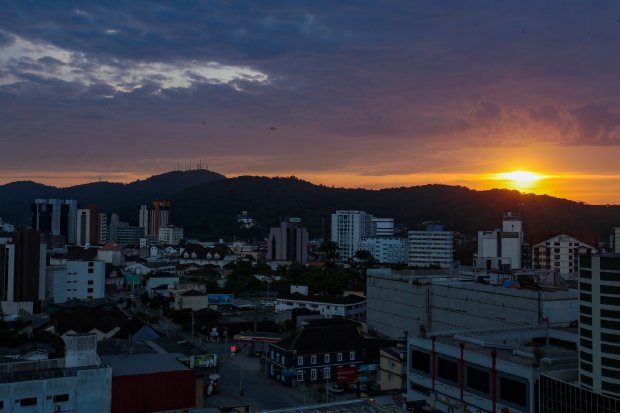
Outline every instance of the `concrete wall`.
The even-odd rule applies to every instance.
[[[576,290],[568,291],[542,292],[506,288],[499,286],[449,280],[445,278],[403,277],[387,275],[389,271],[383,275],[371,270],[368,275],[367,284],[367,322],[369,331],[375,331],[386,336],[396,338],[404,337],[405,330],[411,335],[420,335],[422,325],[426,332],[434,332],[530,326],[537,326],[549,323],[567,324],[578,319],[578,294]]]

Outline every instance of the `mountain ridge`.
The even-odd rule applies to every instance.
[[[620,220],[620,205],[591,205],[552,196],[529,194],[507,189],[474,190],[466,187],[437,184],[379,189],[348,188],[319,185],[294,177],[266,177],[246,175],[231,178],[206,170],[174,171],[130,183],[95,182],[66,188],[56,188],[29,181],[18,181],[0,186],[0,217],[17,225],[29,224],[30,205],[35,198],[50,198],[77,199],[80,205],[96,204],[100,212],[119,212],[121,220],[136,224],[139,206],[158,198],[172,199],[172,222],[185,228],[186,235],[210,239],[223,237],[253,239],[261,239],[285,216],[302,217],[312,236],[329,238],[330,214],[339,209],[360,209],[379,217],[394,217],[396,225],[419,229],[421,222],[437,220],[443,222],[447,228],[474,236],[478,230],[490,230],[500,227],[503,214],[510,211],[523,214],[525,232],[573,232],[594,231],[604,238]],[[241,228],[235,219],[241,211],[247,211],[257,224],[251,229]]]

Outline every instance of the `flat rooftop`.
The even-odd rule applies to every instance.
[[[113,376],[118,376],[159,373],[163,372],[182,371],[189,370],[189,368],[177,359],[186,357],[182,354],[178,353],[167,353],[165,354],[136,354],[114,355],[100,356],[103,362],[111,367]]]
[[[437,343],[452,347],[459,348],[460,343],[465,343],[465,351],[487,356],[495,348],[498,359],[530,368],[534,360],[533,352],[535,348],[539,348],[545,353],[539,365],[543,371],[570,370],[578,366],[578,353],[576,348],[570,348],[578,342],[578,335],[576,329],[544,328],[534,328],[532,329],[511,329],[480,332],[468,332],[444,334],[435,337]],[[429,336],[428,343],[432,342]]]

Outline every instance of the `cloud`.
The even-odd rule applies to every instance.
[[[268,75],[248,67],[240,66],[224,65],[217,62],[196,60],[172,62],[148,62],[125,59],[115,59],[104,63],[84,53],[70,51],[48,43],[34,42],[12,34],[12,42],[0,46],[0,86],[11,85],[25,80],[35,82],[40,79],[79,83],[86,87],[99,84],[108,85],[117,92],[127,93],[143,87],[156,85],[155,91],[176,88],[189,88],[199,84],[230,84],[239,89],[237,81],[252,82],[265,85],[269,80]]]
[[[501,106],[492,102],[487,101],[486,99],[479,100],[478,106],[475,110],[473,114],[477,122],[484,124],[501,120],[502,114]]]
[[[590,103],[570,111],[576,121],[577,144],[597,145],[620,145],[620,115],[603,104]]]
[[[530,109],[528,113],[529,114],[529,118],[535,121],[546,122],[546,123],[555,124],[559,123],[561,120],[559,111],[554,107],[546,105],[542,105],[541,107],[535,108]]]

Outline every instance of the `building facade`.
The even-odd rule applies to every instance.
[[[424,231],[409,231],[409,244],[410,248],[408,264],[411,267],[428,267],[449,268],[453,268],[454,235],[452,231],[445,231],[441,225],[429,224]]]
[[[372,237],[361,237],[359,244],[359,249],[370,252],[373,257],[377,262],[394,264],[399,263],[408,263],[410,247],[409,239],[391,236],[374,236]]]
[[[184,232],[183,228],[172,225],[166,225],[159,228],[159,234],[158,238],[160,243],[172,245],[178,245],[180,241],[184,238]]]
[[[302,226],[301,218],[287,218],[281,222],[280,227],[271,227],[267,242],[267,261],[295,261],[304,264],[308,262],[308,230]]]
[[[355,252],[359,250],[359,244],[361,237],[373,236],[373,228],[372,215],[363,211],[351,210],[338,210],[331,217],[331,240],[338,245],[338,253],[341,261],[346,261],[353,257]]]
[[[268,377],[290,386],[294,382],[308,385],[315,384],[332,384],[336,382],[336,372],[338,367],[357,367],[363,363],[363,357],[364,343],[355,325],[334,325],[330,326],[308,326],[276,343],[270,344],[268,350]]]
[[[356,295],[350,295],[343,297],[314,297],[297,294],[289,297],[282,297],[277,299],[275,309],[276,313],[283,311],[292,310],[296,308],[305,308],[309,310],[319,312],[323,317],[328,318],[336,317],[345,318],[361,321],[365,320],[366,316],[366,299]]]
[[[579,328],[579,353],[580,363],[579,380],[581,386],[594,392],[620,398],[620,254],[596,254],[590,256],[586,255],[580,256],[579,275],[580,309]]]
[[[567,279],[578,279],[579,256],[583,254],[591,254],[597,252],[595,246],[567,234],[558,234],[558,235],[545,239],[532,246],[532,263],[534,269],[543,269],[553,271]]]
[[[105,261],[85,261],[67,260],[65,265],[48,267],[46,279],[46,295],[55,303],[62,303],[73,300],[87,300],[103,298],[105,295]]]
[[[519,216],[509,212],[504,215],[501,230],[497,229],[492,231],[478,231],[478,247],[477,254],[474,260],[474,266],[479,269],[494,270],[503,270],[520,269],[522,266],[522,254],[523,238],[522,221]]]
[[[44,360],[0,363],[0,406],[8,412],[82,412],[107,413],[111,411],[112,369],[101,362],[96,352],[96,335],[69,335],[64,338],[66,345],[66,354],[64,358]]]
[[[401,338],[406,334],[417,334],[421,331],[433,332],[526,327],[536,327],[550,323],[554,325],[568,325],[579,317],[579,299],[577,290],[562,290],[554,289],[537,291],[526,289],[505,288],[502,284],[496,285],[477,283],[470,279],[460,279],[456,276],[434,275],[418,275],[418,271],[394,271],[386,269],[367,269],[367,324],[370,331],[392,338]]]
[[[31,229],[37,231],[58,236],[60,235],[64,236],[65,242],[69,244],[75,244],[77,235],[77,200],[45,199],[36,199],[34,203],[31,205],[32,219]]]

